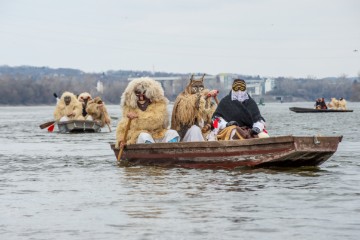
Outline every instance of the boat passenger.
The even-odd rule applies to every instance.
[[[70,92],[64,92],[61,97],[57,104],[55,109],[54,114],[55,121],[59,122],[60,121],[67,121],[76,119],[80,119],[82,116],[82,105],[78,100],[74,94]]]
[[[91,115],[88,114],[86,110],[88,102],[92,99],[91,95],[87,92],[85,92],[81,93],[78,97],[79,102],[83,103],[82,104],[82,113],[83,119],[81,120],[93,120],[91,116]]]
[[[117,125],[116,136],[116,147],[122,146],[126,144],[165,142],[177,142],[181,139],[175,130],[168,129],[169,123],[169,117],[167,109],[168,100],[164,95],[164,91],[159,82],[147,77],[133,79],[128,85],[123,93],[121,98],[122,118]],[[130,120],[131,120],[129,127],[127,126]],[[127,139],[123,139],[125,135]]]
[[[216,104],[211,100],[217,96],[218,92],[217,90],[213,90],[205,89],[204,84],[204,75],[199,79],[194,79],[192,74],[189,82],[184,91],[179,94],[176,99],[174,105],[172,115],[171,128],[177,130],[183,142],[205,141],[211,130],[211,118],[216,108]]]
[[[321,109],[321,99],[319,98],[317,98],[315,104],[315,109]]]
[[[222,99],[216,109],[213,115],[213,129],[211,137],[209,140],[229,140],[253,138],[264,138],[269,136],[265,128],[265,120],[262,116],[256,103],[246,91],[246,82],[242,79],[235,79],[232,85],[232,89],[229,94]]]
[[[338,102],[338,109],[345,110],[347,109],[347,105],[346,107],[347,104],[347,101],[343,98],[341,97]]]
[[[326,103],[324,98],[321,98],[320,103],[320,109],[327,109]]]
[[[87,114],[92,120],[100,122],[101,127],[104,127],[106,123],[109,127],[109,125],[111,122],[111,120],[106,108],[105,104],[100,97],[94,97],[96,98],[90,100],[87,104],[86,110]]]

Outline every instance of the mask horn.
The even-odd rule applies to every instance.
[[[194,74],[192,74],[190,78],[190,81],[194,80],[193,79]]]

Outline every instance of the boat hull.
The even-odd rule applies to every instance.
[[[100,132],[101,130],[101,126],[98,122],[85,120],[71,120],[69,121],[59,122],[57,123],[58,127],[60,133],[91,133]]]
[[[125,148],[123,152],[121,163],[126,166],[143,165],[170,167],[203,168],[209,168],[232,169],[238,167],[288,167],[311,166],[318,166],[330,158],[336,151],[342,136],[328,137],[309,137],[281,136],[261,139],[250,139],[239,141],[190,142],[172,143],[138,144],[130,145]],[[119,151],[112,143],[111,146],[117,159]]]
[[[335,109],[320,109],[306,108],[294,107],[290,107],[289,110],[298,113],[325,113],[336,112],[340,113],[347,112],[353,112],[353,110],[349,110]]]

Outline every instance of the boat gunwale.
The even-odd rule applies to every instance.
[[[316,113],[327,112],[325,113],[334,112],[352,112],[355,110],[347,109],[316,109],[312,108],[294,107],[289,107],[289,110],[298,113]]]
[[[159,149],[180,149],[185,148],[189,149],[210,148],[217,148],[238,147],[255,146],[260,145],[279,144],[292,143],[294,144],[296,140],[314,138],[314,141],[329,138],[333,139],[338,138],[340,143],[343,137],[342,135],[328,136],[298,136],[288,135],[286,136],[276,136],[268,138],[259,138],[247,139],[239,141],[216,141],[194,142],[189,142],[167,143],[163,143],[141,144],[135,144],[127,145],[124,150],[127,151],[141,150],[148,149],[146,150]],[[114,143],[110,143],[112,149],[117,149]]]

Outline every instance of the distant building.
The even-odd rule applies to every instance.
[[[221,73],[217,75],[206,75],[204,78],[204,83],[206,88],[211,89],[219,89],[219,98],[221,98],[228,94],[231,89],[232,85],[234,79],[238,78],[237,74]],[[172,98],[176,98],[177,95],[184,90],[189,81],[190,76],[185,76],[160,77],[156,77],[150,76],[155,80],[160,82],[163,87],[165,92],[168,97]],[[252,96],[261,96],[274,89],[275,84],[275,80],[270,78],[247,79],[245,78],[247,85],[247,89],[248,93]],[[198,75],[193,77],[197,79],[203,77],[200,75]],[[136,79],[132,77],[127,79],[129,81]]]

